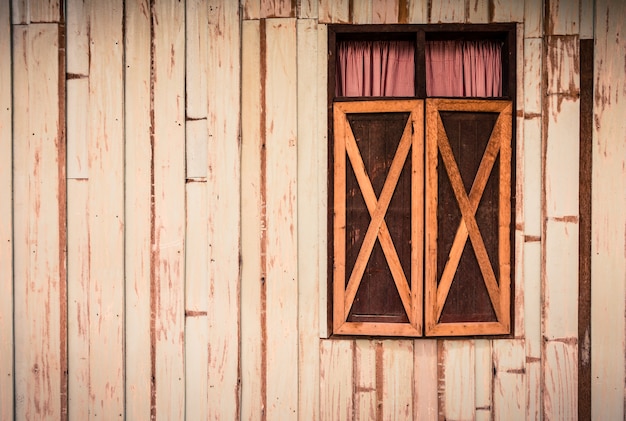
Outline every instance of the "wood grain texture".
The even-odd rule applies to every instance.
[[[267,163],[266,173],[267,205],[267,275],[266,283],[267,293],[267,419],[295,416],[298,410],[298,326],[297,230],[298,226],[296,214],[297,204],[297,108],[296,21],[292,19],[268,19],[266,23],[267,69],[265,84],[266,135]],[[289,367],[289,374],[285,373],[285,367]]]
[[[185,147],[185,112],[184,7],[182,3],[156,0],[152,5],[153,33],[153,71],[152,75],[153,103],[153,170],[154,190],[153,253],[154,277],[153,281],[154,299],[153,305],[155,376],[154,414],[157,418],[180,419],[184,417],[185,400],[184,345],[184,307],[185,219]]]
[[[545,342],[544,351],[543,406],[543,419],[576,419],[577,415],[578,396],[577,383],[577,345],[576,341],[558,340]]]
[[[239,5],[235,2],[226,2],[219,0],[210,0],[209,5],[209,70],[207,75],[209,108],[208,187],[209,217],[207,270],[210,276],[209,315],[209,395],[208,400],[209,418],[234,419],[239,417],[239,358],[240,270],[240,133],[240,73],[240,51],[241,43]]]
[[[297,214],[298,220],[305,222],[298,225],[297,239],[298,249],[298,308],[299,356],[298,360],[299,404],[298,416],[302,421],[319,419],[319,300],[320,271],[319,240],[321,232],[325,230],[320,227],[318,215],[320,204],[319,187],[317,181],[319,177],[318,145],[319,139],[317,115],[320,102],[325,102],[316,96],[318,88],[315,83],[310,82],[317,80],[318,70],[317,62],[319,55],[318,49],[326,50],[326,45],[318,46],[318,26],[315,20],[302,20],[297,21],[297,68],[298,74],[297,97],[298,114],[297,185],[298,195]]]
[[[296,17],[296,1],[292,0],[260,0],[260,18],[283,17]]]
[[[475,390],[475,398],[476,420],[490,420],[492,413],[492,400],[493,390],[492,392],[493,376],[492,349],[492,341],[484,339],[484,340],[474,340],[475,364],[475,379],[476,383]]]
[[[524,2],[516,0],[490,0],[490,8],[492,11],[491,22],[524,22]]]
[[[297,17],[301,19],[318,19],[318,14],[319,0],[301,0],[297,2]]]
[[[352,341],[340,340],[322,340],[320,344],[320,420],[325,421],[344,421],[351,420],[354,408],[353,387],[353,363],[355,356],[353,348]]]
[[[87,76],[89,72],[89,12],[88,3],[77,0],[68,0],[65,9],[66,37],[67,60],[66,69],[68,76],[74,77],[81,76]],[[68,108],[68,116],[73,114]]]
[[[65,281],[65,258],[64,249],[65,237],[60,237],[65,228],[62,224],[64,192],[60,169],[65,164],[60,145],[66,140],[62,138],[61,106],[59,79],[60,64],[59,26],[55,24],[38,24],[13,28],[13,44],[14,106],[13,110],[14,160],[14,313],[15,320],[20,322],[14,334],[15,399],[14,416],[19,419],[40,418],[61,419],[64,405],[62,394],[63,385],[62,366],[65,356],[61,354],[61,338],[66,326],[61,326],[62,285]]]
[[[580,29],[580,0],[550,0],[546,2],[546,12],[545,21],[546,27],[545,31],[546,35],[567,35],[578,34]]]
[[[68,116],[67,121],[67,175],[68,179],[87,179],[89,175],[88,124],[89,111],[87,106],[89,93],[89,80],[85,77],[81,78],[68,80],[66,86],[66,99]],[[72,56],[72,50],[68,50],[68,56]]]
[[[62,8],[60,0],[10,0],[12,3],[12,24],[18,24],[41,23],[60,23],[62,18],[61,13]]]
[[[594,39],[594,6],[595,4],[593,0],[580,0],[579,30],[579,35],[580,39]]]
[[[351,3],[351,17],[350,22],[356,24],[365,24],[372,23],[372,1],[358,1]]]
[[[382,342],[382,366],[380,372],[383,378],[378,381],[382,386],[382,419],[409,420],[413,420],[413,391],[412,386],[414,381],[413,346],[413,340],[387,340]]]
[[[466,9],[466,21],[469,23],[485,23],[489,22],[489,0],[467,0]]]
[[[376,419],[378,411],[377,392],[377,352],[380,342],[373,340],[359,339],[352,342],[354,354],[352,364],[354,387],[353,385],[354,420],[372,420]]]
[[[372,0],[371,6],[372,10],[372,23],[382,24],[386,23],[390,24],[394,23],[398,23],[400,3],[398,0]]]
[[[350,0],[319,0],[319,23],[346,23],[350,21]]]
[[[185,319],[185,390],[186,394],[184,411],[186,419],[207,419],[208,409],[208,376],[209,348],[207,344],[209,341],[209,324],[208,317],[203,314],[195,316],[188,315]]]
[[[91,416],[114,418],[124,411],[124,284],[124,146],[123,25],[123,9],[121,1],[105,3],[94,1],[88,4],[90,39],[89,95],[86,106],[89,113],[89,190],[88,194],[89,256],[89,350],[90,396],[89,409]]]
[[[0,92],[0,265],[3,269],[0,273],[0,288],[3,292],[0,296],[0,332],[4,332],[0,341],[0,419],[13,419],[14,413],[14,384],[13,305],[13,165],[12,84],[12,71],[11,48],[12,44],[9,2],[0,2],[0,56],[5,58],[0,64],[0,84],[3,88]]]
[[[125,38],[125,77],[124,81],[125,101],[124,115],[125,123],[125,208],[126,222],[124,231],[125,251],[125,309],[127,316],[125,322],[125,389],[126,403],[125,412],[128,419],[146,419],[150,418],[152,374],[151,343],[151,314],[150,301],[152,260],[151,247],[151,204],[152,164],[150,84],[151,64],[151,18],[148,0],[125,2],[124,16]]]
[[[418,340],[414,340],[414,363],[413,376],[414,380],[413,389],[413,420],[436,420],[438,416],[438,383],[437,366],[438,362],[437,351],[437,341],[430,339],[422,339]]]
[[[421,1],[409,1],[408,8],[408,23],[428,23],[428,14],[429,16],[428,1]]]
[[[524,18],[523,22],[524,30],[524,38],[538,38],[542,36],[544,26],[543,22],[544,14],[543,12],[545,8],[543,0],[524,0]]]
[[[428,12],[429,23],[461,23],[465,21],[465,0],[432,0],[430,3],[430,8]]]
[[[261,347],[262,337],[261,288],[263,274],[261,252],[262,225],[261,170],[261,115],[260,21],[247,21],[242,22],[242,113],[241,118],[248,123],[242,125],[241,167],[241,247],[242,259],[241,292],[241,419],[246,420],[261,419],[264,407],[261,391],[264,380],[261,365],[262,356]]]
[[[443,414],[447,420],[470,420],[474,419],[476,415],[475,400],[475,385],[476,387],[474,366],[475,356],[474,341],[470,340],[458,340],[452,341],[447,340],[443,342],[443,352],[442,356],[443,360],[444,388],[443,392],[444,400]]]
[[[626,14],[626,3],[614,0],[597,0],[595,4],[595,35],[596,39],[594,66],[594,119],[592,157],[592,182],[591,303],[591,323],[592,419],[624,419],[624,388],[626,328],[625,320],[626,272],[626,238],[624,233],[626,225],[626,197],[623,193],[626,189],[626,153],[624,108],[625,92],[624,69],[626,65],[626,42],[623,37],[623,18]]]

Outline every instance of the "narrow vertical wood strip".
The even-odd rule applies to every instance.
[[[436,420],[438,416],[438,369],[437,346],[437,340],[427,339],[413,340],[414,353],[413,384],[413,420],[425,420],[429,421]]]
[[[623,18],[626,14],[626,2],[612,0],[596,0],[594,18],[595,47],[594,56],[594,81],[592,169],[592,198],[591,281],[591,372],[592,420],[622,419],[626,416],[624,398],[626,323],[625,315],[626,295],[626,194],[626,174],[626,153],[624,103],[626,99],[624,73],[626,62],[626,41],[623,36]]]
[[[21,357],[15,359],[16,395],[15,417],[20,419],[37,418],[64,418],[63,396],[66,392],[64,383],[65,353],[61,354],[65,326],[61,326],[63,305],[61,301],[65,283],[65,253],[61,245],[65,240],[65,226],[60,223],[64,217],[65,193],[58,188],[65,183],[58,178],[62,171],[59,167],[64,165],[63,148],[62,110],[59,98],[61,87],[59,83],[61,64],[59,24],[37,24],[14,30],[14,95],[23,98],[14,104],[14,120],[15,152],[14,170],[15,184],[14,209],[15,263],[14,270],[14,318],[22,323],[16,325],[14,352]]]
[[[592,197],[593,106],[593,71],[594,41],[590,39],[580,40],[580,64],[581,68],[580,85],[580,148],[579,213],[579,280],[578,303],[578,332],[579,344],[578,377],[578,420],[591,420],[591,312],[591,253],[592,229],[591,225],[592,215],[591,201]]]
[[[297,67],[298,75],[297,96],[298,120],[297,135],[298,139],[297,160],[298,220],[307,222],[298,225],[297,239],[298,245],[298,323],[299,338],[298,416],[302,421],[319,419],[319,305],[319,245],[320,229],[318,217],[320,199],[317,182],[319,165],[317,147],[319,141],[317,116],[318,100],[325,102],[323,98],[317,98],[317,87],[315,82],[317,75],[318,43],[318,30],[316,21],[300,19],[297,23]]]
[[[30,21],[29,4],[29,0],[10,0],[11,6],[11,22],[13,25],[28,24]]]
[[[261,363],[263,356],[261,350],[262,343],[261,322],[262,317],[261,310],[262,267],[261,242],[262,235],[261,164],[261,86],[261,37],[259,20],[244,20],[242,24],[242,121],[246,122],[242,127],[241,166],[241,243],[242,263],[241,286],[241,420],[261,420],[264,409],[261,390],[264,379]]]
[[[65,19],[66,23],[66,47],[68,52],[67,57],[67,67],[68,79],[83,76],[87,76],[89,72],[89,23],[88,4],[83,1],[73,0],[68,0],[66,3]]]
[[[207,419],[208,409],[208,403],[206,398],[208,393],[208,356],[209,350],[206,345],[209,341],[208,332],[208,328],[209,324],[206,315],[201,312],[197,315],[188,314],[185,320],[185,388],[186,392],[185,407],[185,418],[191,420],[198,420]]]
[[[383,342],[382,369],[382,419],[409,420],[413,420],[413,399],[412,386],[414,381],[413,346],[413,340],[387,340]]]
[[[453,341],[447,340],[442,342],[444,349],[443,366],[445,394],[445,399],[443,408],[445,419],[464,420],[474,419],[476,414],[475,395],[475,376],[474,363],[475,359],[474,350],[474,340],[463,340]]]
[[[319,23],[346,23],[350,21],[350,9],[352,0],[319,0]]]
[[[353,379],[354,420],[375,420],[377,413],[377,398],[376,355],[376,341],[360,339],[353,342],[353,350],[354,354],[352,363]]]
[[[125,414],[127,419],[149,419],[151,411],[152,368],[151,347],[151,326],[152,264],[151,260],[152,252],[151,231],[152,201],[151,197],[152,175],[151,106],[151,21],[149,0],[124,2],[125,54],[124,92],[125,150],[125,165],[124,172],[125,194],[124,209],[126,222],[124,231],[125,251],[125,348]]]
[[[89,81],[86,77],[67,80],[66,98],[68,111],[67,126],[67,177],[70,179],[87,179],[89,174],[88,145],[88,111]],[[71,49],[68,55],[72,54]]]
[[[260,18],[283,17],[296,17],[296,0],[261,0],[260,9]]]
[[[0,57],[6,58],[0,62],[0,84],[3,88],[0,92],[0,267],[4,269],[0,273],[0,288],[3,292],[0,296],[0,332],[4,332],[0,341],[0,419],[14,419],[14,353],[13,330],[14,323],[13,314],[14,297],[13,288],[13,159],[12,91],[13,93],[11,70],[12,61],[11,48],[12,41],[10,19],[10,1],[0,2]]]
[[[117,418],[124,412],[124,340],[123,336],[124,306],[124,143],[123,28],[123,6],[121,1],[106,2],[90,1],[88,5],[90,36],[90,56],[88,109],[89,161],[88,223],[89,227],[89,350],[90,395],[89,410],[92,417]]]
[[[499,340],[493,341],[493,370],[494,374],[493,387],[493,419],[497,420],[520,419],[525,419],[526,415],[526,398],[527,396],[525,346],[523,340]]]
[[[241,52],[240,11],[238,2],[226,2],[219,0],[210,0],[209,5],[209,70],[207,75],[209,108],[209,140],[208,155],[209,171],[207,181],[208,185],[209,217],[207,270],[210,276],[209,315],[209,390],[208,399],[209,419],[237,419],[240,415],[239,397],[240,393],[239,377],[240,367],[240,177],[241,72],[240,57]]]
[[[579,27],[580,0],[548,0],[546,3],[546,14],[545,18],[546,22],[546,35],[567,35],[578,34],[580,28]]]
[[[430,0],[429,23],[461,23],[465,21],[465,0]]]
[[[62,7],[62,0],[28,0],[29,22],[32,23],[60,23],[62,19],[61,11]]]
[[[320,400],[322,403],[320,406],[320,420],[325,421],[347,421],[352,419],[354,401],[353,396],[353,360],[355,356],[353,350],[352,341],[342,340],[322,340],[320,344]]]
[[[543,32],[543,20],[544,14],[543,0],[524,0],[524,38],[538,38],[542,36]]]
[[[492,388],[493,376],[492,353],[492,341],[488,340],[476,340],[475,343],[475,392],[476,420],[485,420],[487,421],[492,419],[492,396],[493,392]]]
[[[266,24],[266,42],[267,66],[265,94],[266,120],[267,180],[267,262],[266,295],[267,339],[267,419],[274,419],[289,414],[296,415],[298,410],[298,318],[297,239],[297,106],[296,19],[267,19]],[[284,370],[286,366],[291,368],[288,376]]]

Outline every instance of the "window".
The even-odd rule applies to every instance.
[[[513,128],[515,81],[515,25],[334,25],[329,31],[329,143],[329,270],[332,331],[334,335],[444,336],[505,335],[511,333],[512,261],[512,213],[514,209]]]

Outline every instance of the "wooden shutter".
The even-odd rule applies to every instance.
[[[512,104],[508,101],[452,99],[427,99],[426,104],[426,201],[425,335],[430,336],[504,334],[510,333],[510,252],[511,146]]]
[[[333,272],[333,330],[334,334],[420,336],[422,329],[423,247],[423,100],[377,100],[373,101],[341,102],[334,104],[334,201],[333,230],[334,251]]]

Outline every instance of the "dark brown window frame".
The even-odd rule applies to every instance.
[[[452,336],[456,338],[480,337],[501,338],[514,338],[515,288],[515,240],[516,179],[515,170],[516,135],[517,36],[517,25],[513,23],[489,24],[367,24],[363,25],[341,24],[328,25],[327,107],[328,115],[328,178],[327,189],[328,193],[327,238],[328,263],[327,268],[327,327],[332,337],[351,337],[333,331],[333,266],[334,256],[333,233],[333,199],[334,195],[333,182],[334,177],[333,170],[334,163],[333,156],[333,103],[342,101],[369,100],[374,98],[335,97],[336,47],[337,41],[346,40],[414,40],[416,48],[415,61],[416,76],[415,87],[416,95],[410,99],[426,99],[425,66],[425,42],[429,40],[499,40],[503,42],[502,57],[502,96],[492,99],[509,100],[512,104],[511,140],[510,239],[510,331],[506,334],[483,334]],[[450,337],[444,334],[427,337]],[[425,303],[425,289],[421,301]],[[374,334],[364,336],[386,336]]]

